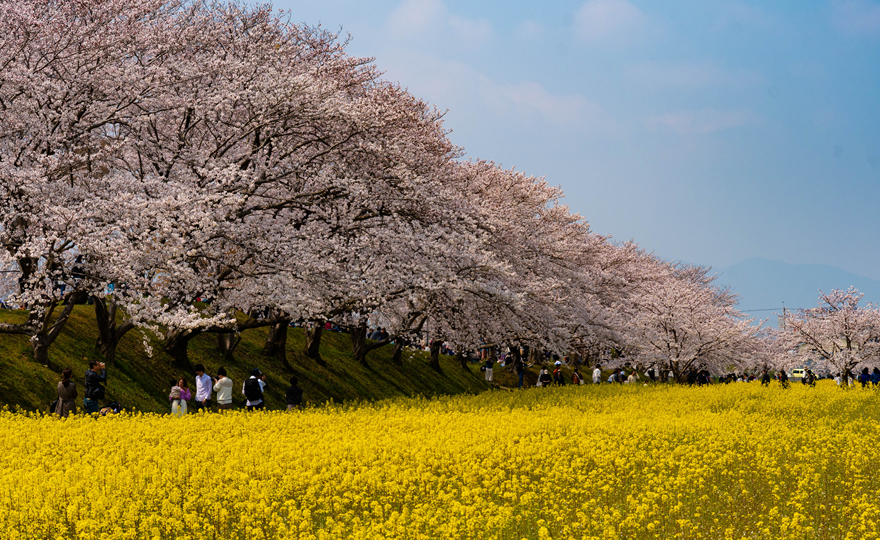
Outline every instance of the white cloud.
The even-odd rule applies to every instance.
[[[383,64],[392,78],[401,73],[406,73],[407,87],[415,94],[427,100],[442,110],[449,108],[459,114],[466,114],[470,111],[478,111],[482,118],[485,112],[498,118],[519,122],[536,122],[606,133],[613,128],[613,124],[601,107],[579,94],[556,94],[537,81],[502,82],[494,80],[466,63],[445,60],[434,56],[399,50],[393,55],[386,56]]]
[[[712,64],[694,64],[690,63],[674,64],[652,62],[631,66],[625,70],[627,77],[635,83],[645,86],[647,90],[656,89],[667,89],[686,90],[703,89],[713,87],[743,87],[760,85],[766,82],[765,78],[759,72],[744,70],[733,70],[723,69]]]
[[[559,95],[551,93],[539,83],[531,81],[526,81],[511,85],[499,85],[485,78],[484,89],[488,103],[494,104],[495,109],[513,109],[519,114],[531,114],[535,113],[551,123],[560,125],[573,124],[583,122],[594,122],[601,119],[605,115],[598,105],[592,103],[582,96],[577,94]]]
[[[389,29],[396,37],[410,37],[436,28],[445,23],[446,8],[441,0],[406,0],[391,13],[389,20]]]
[[[869,0],[835,0],[832,7],[832,22],[835,28],[845,34],[858,35],[880,35],[880,4]]]
[[[629,41],[645,27],[645,17],[642,11],[626,0],[590,0],[581,6],[575,15],[575,33],[577,37],[587,41]]]
[[[491,36],[492,28],[489,21],[482,19],[470,19],[450,14],[445,4],[440,0],[405,0],[390,14],[387,24],[390,36],[400,39],[409,39],[423,37],[433,34],[442,39],[450,39],[450,34],[455,39],[470,45],[487,42]]]
[[[699,110],[672,112],[650,118],[649,122],[653,124],[662,124],[681,134],[707,134],[729,129],[759,124],[761,118],[752,110],[747,108],[734,110],[719,110],[706,108]]]

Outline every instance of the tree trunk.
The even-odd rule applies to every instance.
[[[263,354],[267,356],[273,357],[280,363],[283,368],[289,372],[294,371],[287,358],[286,353],[286,347],[289,323],[290,319],[283,319],[270,327],[268,337],[263,350]]]
[[[462,352],[460,351],[456,353],[456,358],[461,367],[466,370],[468,369],[468,356]]]
[[[435,340],[430,342],[430,358],[429,365],[438,372],[442,372],[439,360],[440,350],[443,342],[439,340]]]
[[[117,346],[126,333],[136,326],[130,321],[125,321],[117,327],[116,320],[117,307],[114,301],[96,297],[94,301],[95,312],[99,335],[96,344],[107,365],[112,366],[116,365],[115,361]]]
[[[306,353],[308,357],[316,361],[320,365],[326,365],[320,355],[319,349],[324,325],[324,321],[318,321],[307,324],[305,329],[307,341],[307,348]]]
[[[48,354],[49,347],[51,344],[46,335],[39,335],[31,339],[31,344],[35,362],[39,363],[53,371],[58,371],[57,366],[51,363]]]
[[[529,353],[529,361],[534,365],[542,364],[544,360],[543,356],[541,354],[536,347],[531,347]]]
[[[366,344],[366,339],[367,329],[365,324],[358,324],[353,326],[349,329],[353,355],[355,360],[360,364],[365,366],[367,365],[366,358],[367,351]]]
[[[57,368],[51,363],[48,353],[50,347],[57,338],[70,316],[77,301],[86,294],[80,291],[74,291],[64,297],[65,308],[51,326],[49,324],[49,319],[54,308],[54,303],[52,308],[48,310],[43,318],[38,331],[31,339],[31,344],[35,361],[56,372]]]
[[[241,342],[241,336],[233,332],[217,332],[217,341],[218,349],[223,355],[225,364],[229,364],[233,362],[234,351],[239,343]]]
[[[186,329],[187,330],[173,329],[167,332],[163,348],[173,359],[173,365],[179,369],[186,371],[190,373],[195,373],[188,357],[188,343],[197,335],[197,331]]]
[[[403,343],[401,339],[398,339],[395,344],[394,350],[392,356],[392,363],[398,366],[402,366],[402,357]]]

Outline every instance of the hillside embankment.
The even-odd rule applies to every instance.
[[[259,368],[267,375],[266,401],[268,409],[284,408],[284,394],[292,375],[296,375],[304,392],[304,401],[313,405],[331,401],[376,400],[399,396],[431,396],[481,392],[493,387],[485,382],[478,363],[471,363],[465,369],[450,357],[441,357],[441,373],[429,367],[427,352],[405,348],[401,365],[392,362],[393,345],[383,347],[368,353],[366,367],[353,360],[349,335],[342,333],[324,332],[320,351],[325,366],[306,356],[306,338],[303,328],[289,328],[287,346],[287,359],[295,371],[287,371],[274,359],[261,353],[269,331],[263,328],[243,331],[232,361],[226,361],[217,347],[216,334],[204,334],[190,341],[189,357],[192,364],[203,364],[210,376],[222,365],[236,384],[235,406],[243,406],[244,399],[238,387],[254,367]],[[150,412],[167,412],[168,395],[172,381],[184,375],[192,385],[192,375],[175,368],[171,357],[162,350],[161,343],[135,329],[125,336],[119,346],[115,365],[108,365],[107,401],[119,401],[126,409]],[[27,410],[45,410],[57,396],[55,389],[60,378],[58,373],[34,362],[27,336],[0,334],[0,405]],[[50,350],[50,361],[60,368],[71,366],[81,395],[84,373],[91,359],[103,361],[96,343],[97,335],[93,307],[89,305],[76,306],[62,333]],[[509,371],[499,367],[495,372],[496,385],[515,386],[515,377]],[[24,311],[0,310],[0,322],[22,322],[27,315]],[[536,368],[527,373],[527,382],[536,380]],[[145,339],[152,346],[152,354],[147,354],[143,343]]]

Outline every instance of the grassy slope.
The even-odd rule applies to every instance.
[[[441,359],[443,373],[437,373],[427,365],[426,352],[405,350],[403,367],[390,362],[392,347],[387,346],[370,353],[367,358],[369,367],[360,366],[352,359],[348,334],[324,332],[321,353],[328,366],[322,367],[305,355],[305,336],[302,329],[291,328],[288,334],[288,360],[296,368],[306,402],[319,403],[327,401],[372,400],[398,396],[474,393],[488,388],[475,363],[466,371],[446,356]],[[155,341],[152,358],[145,353],[140,332],[135,329],[124,338],[118,349],[116,366],[108,366],[107,401],[117,400],[130,409],[158,412],[169,410],[167,398],[171,381],[181,375],[187,375],[192,387],[192,377],[171,368],[171,360]],[[59,375],[34,362],[27,337],[0,334],[0,405],[19,406],[25,409],[45,409],[56,396],[55,389]],[[253,367],[259,367],[268,376],[267,405],[271,408],[282,408],[290,374],[260,353],[269,329],[256,329],[244,332],[235,354],[234,362],[225,366],[235,384],[234,399],[237,406],[244,403],[239,389],[243,380]],[[97,334],[92,306],[77,306],[62,333],[50,350],[50,361],[61,367],[72,366],[81,396],[83,376],[89,359],[102,360],[94,345]],[[202,363],[211,375],[221,365],[222,355],[217,351],[214,335],[202,335],[190,342],[190,359],[193,364]],[[0,322],[22,322],[25,318],[25,313],[0,310]],[[494,377],[506,384],[513,380],[512,374],[505,378],[496,368]]]

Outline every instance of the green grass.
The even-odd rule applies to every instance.
[[[392,345],[372,351],[368,356],[366,368],[353,360],[348,334],[324,332],[321,347],[321,355],[327,365],[323,367],[305,355],[305,331],[291,327],[288,335],[287,356],[304,391],[304,400],[310,404],[381,399],[404,396],[476,393],[490,388],[476,363],[464,369],[449,357],[441,357],[442,374],[429,367],[427,352],[405,349],[402,367],[391,362]],[[116,366],[108,366],[107,396],[104,402],[119,401],[128,409],[150,412],[166,412],[169,408],[167,397],[172,381],[186,375],[192,387],[192,376],[176,369],[157,341],[152,340],[153,356],[148,357],[142,343],[144,337],[138,329],[126,334],[118,348]],[[45,410],[57,396],[55,389],[60,375],[34,362],[27,336],[0,334],[0,404],[30,410]],[[269,329],[245,330],[232,362],[224,365],[235,384],[233,395],[236,407],[243,405],[240,386],[253,367],[259,368],[267,375],[266,404],[271,409],[284,408],[284,396],[290,376],[276,361],[260,354]],[[66,326],[49,352],[51,362],[60,368],[71,366],[81,394],[83,375],[90,359],[103,360],[95,344],[97,333],[92,305],[76,306]],[[224,363],[212,333],[196,337],[190,344],[189,354],[192,364],[203,363],[210,375]],[[26,312],[0,310],[0,322],[23,322]],[[505,385],[516,378],[496,368],[495,379]]]

